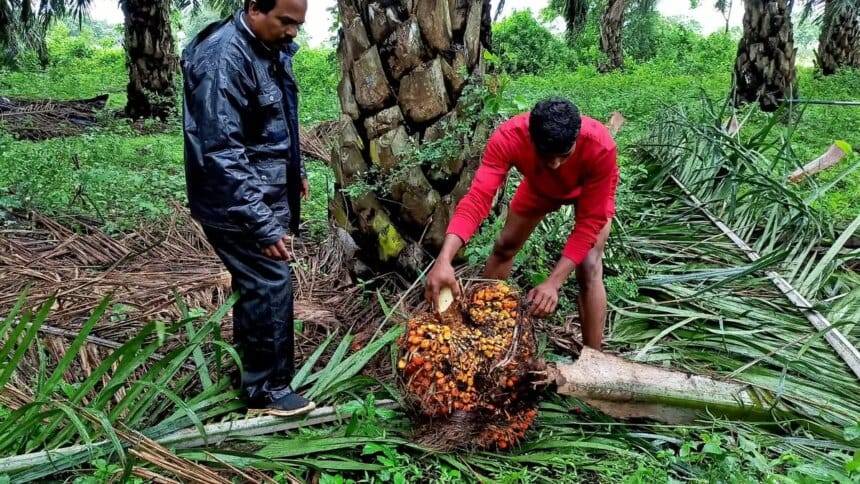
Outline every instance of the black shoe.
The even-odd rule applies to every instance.
[[[291,388],[287,387],[284,389],[272,392],[267,395],[269,403],[262,408],[249,408],[248,413],[256,415],[269,415],[285,417],[298,415],[310,412],[317,406],[311,401],[294,392]]]

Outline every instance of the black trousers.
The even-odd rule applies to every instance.
[[[265,403],[267,396],[288,386],[294,374],[294,323],[293,290],[290,265],[286,262],[272,260],[263,255],[256,242],[239,233],[221,231],[204,227],[204,231],[210,243],[231,274],[233,291],[239,293],[240,297],[233,309],[233,329],[234,341],[242,361],[242,390],[249,403]]]

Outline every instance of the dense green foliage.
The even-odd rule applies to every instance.
[[[697,102],[701,92],[716,100],[728,93],[735,40],[720,33],[703,38],[688,28],[657,17],[662,26],[655,37],[656,57],[646,62],[629,62],[626,71],[599,76],[596,69],[597,50],[570,46],[548,31],[527,12],[520,12],[494,26],[500,67],[505,72],[502,92],[496,94],[510,115],[547,96],[564,95],[575,101],[586,115],[605,121],[613,111],[621,111],[629,122],[619,137],[625,180],[632,180],[638,173],[623,148],[643,134],[659,108],[672,104]],[[78,137],[36,143],[16,140],[0,133],[0,206],[84,213],[103,218],[111,230],[129,229],[143,220],[155,220],[169,212],[174,201],[182,202],[184,195],[181,133],[178,119],[165,126],[132,127],[106,113],[101,127]],[[109,107],[124,106],[126,74],[117,32],[99,27],[76,32],[63,23],[52,28],[48,41],[52,66],[42,70],[33,57],[23,56],[24,69],[0,71],[0,96],[58,99],[82,98],[110,93]],[[301,86],[301,119],[304,125],[338,117],[336,60],[331,50],[303,48],[294,62]],[[807,107],[793,135],[793,146],[798,162],[812,160],[838,138],[860,147],[860,115],[855,108]],[[822,79],[802,67],[799,80],[805,98],[850,99],[857,97],[860,74],[850,71]],[[845,179],[822,201],[838,220],[852,217],[860,187],[860,173]],[[311,171],[315,194],[306,217],[317,223],[316,232],[324,231],[326,197],[331,179],[327,168]],[[590,21],[577,44],[596,42],[596,27]],[[472,244],[476,255],[487,251],[494,231],[487,232],[485,244]],[[753,112],[750,123],[764,123],[767,117]],[[838,176],[838,171],[821,175],[821,183]],[[628,183],[621,186],[622,207]],[[552,250],[544,258],[553,259]]]
[[[143,221],[154,222],[172,212],[174,203],[184,203],[185,191],[181,121],[177,117],[164,125],[150,123],[134,126],[106,111],[99,127],[79,136],[40,142],[18,141],[0,131],[0,208],[33,208],[50,212],[80,213],[102,220],[109,231],[130,230]],[[88,28],[76,34],[62,23],[52,28],[48,41],[52,66],[43,70],[34,65],[20,71],[0,70],[0,96],[33,99],[80,99],[108,93],[110,108],[121,108],[125,103],[125,84],[127,80],[122,49],[113,35],[98,35]],[[301,122],[306,125],[336,117],[339,109],[335,92],[337,71],[331,50],[304,48],[296,57],[295,66],[301,89]],[[312,169],[322,164],[311,163],[310,178],[313,196],[303,217],[311,223],[312,231],[318,234],[327,227],[326,200],[330,180],[327,169]]]
[[[526,9],[517,12],[494,25],[493,30],[493,42],[495,50],[501,58],[501,64],[506,71],[512,74],[539,74],[546,71],[561,70],[573,68],[577,62],[576,54],[561,38],[553,34],[537,21]]]
[[[500,67],[510,75],[558,73],[574,70],[578,67],[597,66],[601,55],[598,48],[599,40],[598,18],[592,15],[579,36],[569,45],[562,36],[554,34],[527,11],[520,11],[495,24],[493,32],[494,49],[500,58]],[[719,34],[703,37],[690,27],[653,14],[646,14],[642,18],[634,17],[630,27],[625,32],[625,49],[628,64],[656,63],[661,66],[671,62],[672,72],[692,73],[715,70],[734,60],[736,40],[733,35]]]

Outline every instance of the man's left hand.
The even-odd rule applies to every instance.
[[[310,197],[310,189],[309,182],[307,178],[303,178],[301,184],[301,196],[304,200],[308,200]]]
[[[554,313],[558,304],[559,294],[559,285],[549,280],[531,290],[527,297],[527,302],[529,306],[529,312],[531,316],[542,318],[547,317]]]

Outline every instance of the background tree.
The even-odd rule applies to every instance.
[[[53,20],[73,15],[81,16],[88,2],[75,0],[41,0],[37,3],[30,0],[0,0],[0,63],[13,64],[19,54],[28,49],[32,50],[37,56],[42,67],[46,67],[49,62],[46,41],[47,30]]]
[[[484,51],[490,43],[490,0],[408,1],[374,1],[338,0],[340,28],[338,51],[342,72],[339,90],[343,119],[332,163],[336,178],[336,195],[330,207],[331,218],[350,233],[362,249],[360,256],[375,264],[389,264],[421,270],[427,259],[427,249],[432,252],[441,245],[450,216],[457,201],[467,190],[490,127],[485,124],[476,125],[463,96],[468,84],[484,70]]]
[[[618,69],[623,68],[623,48],[622,44],[625,8],[625,0],[608,0],[601,20],[600,29],[600,49],[606,57],[599,67],[600,72],[607,72]]]
[[[639,61],[650,59],[656,55],[660,48],[660,36],[666,32],[659,32],[658,29],[665,28],[669,25],[662,22],[657,7],[658,0],[626,0],[622,35],[624,46],[622,54],[629,58],[633,58]]]
[[[19,35],[22,30],[20,24],[20,6],[18,0],[0,0],[0,62],[7,64],[11,63],[15,58],[20,44]]]
[[[738,53],[734,69],[735,85],[733,98],[736,105],[758,101],[762,110],[770,112],[776,110],[783,100],[794,95],[796,88],[796,50],[794,43],[791,14],[792,2],[788,0],[746,0],[744,4],[743,35],[739,43]]]
[[[590,8],[591,0],[551,0],[548,9],[559,14],[565,19],[566,27],[566,33],[570,41],[573,42],[583,30],[588,19],[588,15]]]
[[[200,13],[204,8],[216,13],[222,17],[226,17],[245,5],[243,0],[173,0],[173,8],[182,11],[188,11],[194,14]]]
[[[816,62],[817,66],[824,75],[831,75],[841,68],[846,67],[860,67],[860,0],[806,0],[802,20],[805,21],[812,16],[821,27]]]
[[[178,69],[178,59],[175,51],[170,21],[171,0],[120,0],[119,4],[124,14],[124,46],[126,51],[129,80],[127,91],[128,97],[125,113],[132,118],[151,117],[166,118],[176,107],[174,77]],[[23,48],[33,48],[44,67],[48,62],[45,40],[48,28],[53,20],[73,16],[81,23],[85,14],[91,6],[93,0],[41,0],[37,5],[28,0],[0,0],[0,52],[4,52],[7,60],[14,59]]]
[[[730,23],[731,15],[734,5],[734,0],[718,0],[715,4],[716,8],[722,13],[725,22],[724,33],[728,35],[730,28]]]
[[[493,17],[493,22],[497,22],[499,19],[504,9],[505,4],[505,0],[499,0],[498,4],[497,5],[496,11]]]
[[[724,33],[728,34],[730,29],[730,23],[731,15],[734,5],[734,0],[716,0],[713,5],[716,10],[723,16],[725,23]],[[700,0],[691,0],[690,2],[691,8],[697,8],[700,4]]]
[[[132,118],[166,118],[176,107],[174,77],[178,70],[178,59],[176,54],[170,21],[171,0],[121,0],[120,5],[124,14],[124,40],[129,78],[127,90],[128,98],[125,113]]]

